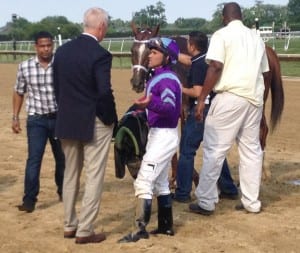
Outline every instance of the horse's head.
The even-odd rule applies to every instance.
[[[157,36],[159,29],[159,25],[153,30],[149,28],[140,30],[136,27],[133,22],[131,25],[134,36],[134,40],[133,44],[131,48],[131,56],[132,68],[133,74],[131,80],[132,89],[138,92],[143,92],[145,84],[148,74],[148,56],[151,51],[147,48],[147,44],[150,38]]]

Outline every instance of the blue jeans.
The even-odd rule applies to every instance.
[[[48,138],[51,145],[52,150],[55,160],[56,167],[55,168],[55,182],[57,186],[57,193],[62,195],[63,180],[65,165],[65,159],[64,154],[61,147],[60,141],[54,137],[55,123],[55,117],[50,117],[43,115],[29,115],[27,119],[27,130],[28,152],[28,156],[26,164],[25,172],[24,189],[24,193],[23,202],[29,205],[34,205],[37,201],[37,196],[39,192],[40,184],[39,178],[42,161],[43,156]]]
[[[204,122],[200,122],[195,119],[194,114],[194,106],[190,111],[190,112],[185,123],[180,142],[180,153],[177,167],[176,182],[177,186],[175,192],[175,198],[184,200],[190,198],[190,194],[192,189],[193,178],[194,164],[194,158],[199,147],[203,139],[204,127]],[[220,191],[225,194],[234,195],[238,194],[237,186],[236,187],[230,174],[230,171],[226,160],[225,158],[218,184]],[[204,112],[204,121],[210,107],[206,105]]]

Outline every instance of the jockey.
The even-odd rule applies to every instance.
[[[150,50],[148,67],[153,69],[153,76],[147,81],[145,92],[145,96],[135,101],[135,105],[146,110],[149,129],[148,139],[144,156],[136,179],[134,183],[135,193],[137,200],[135,222],[136,227],[134,232],[130,233],[118,241],[121,242],[135,242],[141,239],[145,239],[149,238],[149,233],[145,230],[150,219],[153,194],[157,197],[158,205],[158,228],[151,232],[153,234],[159,234],[174,235],[171,197],[168,178],[168,171],[171,166],[171,159],[176,152],[179,143],[179,139],[177,126],[180,115],[181,101],[181,85],[179,80],[175,73],[171,70],[171,66],[176,63],[179,52],[178,46],[173,39],[163,38],[151,38],[147,45]]]

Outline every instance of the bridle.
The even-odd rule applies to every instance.
[[[140,64],[134,64],[136,65],[132,65],[132,69],[134,70],[135,69],[139,70],[141,69],[145,71],[147,74],[148,72],[148,68],[147,68],[144,66]],[[134,43],[138,43],[146,45],[149,41],[150,40],[140,40],[134,39]]]
[[[131,62],[132,76],[130,80],[133,89],[138,93],[144,91],[145,83],[148,79],[152,72],[151,69],[148,68],[149,56],[150,51],[147,46],[151,39],[152,38],[157,36],[159,29],[159,25],[157,25],[155,29],[146,28],[141,30],[136,27],[133,22],[131,25],[134,37],[133,43],[131,49]]]
[[[138,70],[136,71],[142,70],[146,72],[147,74],[148,72],[149,71],[147,67],[146,67],[141,64],[135,64],[133,65],[132,66],[132,70]],[[149,41],[149,39],[143,40],[145,39],[140,40],[136,38],[134,38],[134,43],[135,43],[140,44],[142,44],[146,46]],[[141,31],[141,33],[148,32],[150,31]],[[134,46],[134,45],[133,43],[133,48]]]

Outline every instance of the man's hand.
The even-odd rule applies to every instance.
[[[12,121],[12,129],[14,133],[20,133],[22,129],[21,130],[20,123],[20,122],[18,118],[13,118]]]
[[[195,108],[195,116],[196,120],[201,121],[203,121],[203,117],[205,106],[205,102],[203,101],[199,101],[198,99],[198,102]]]

